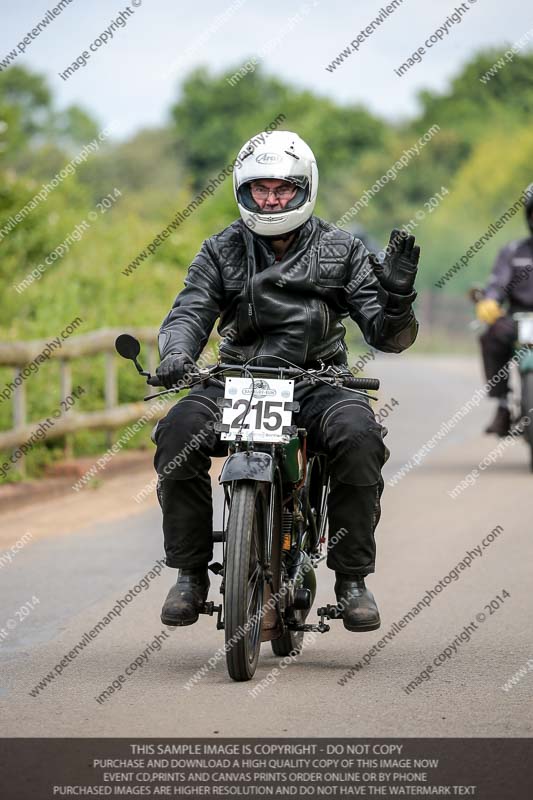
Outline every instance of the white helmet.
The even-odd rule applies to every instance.
[[[315,206],[318,186],[318,172],[315,158],[311,149],[297,134],[287,131],[269,131],[255,135],[243,146],[236,160],[234,170],[234,191],[241,217],[246,225],[254,232],[263,236],[273,236],[285,234],[299,227],[309,219]],[[263,212],[253,199],[250,190],[250,182],[258,179],[278,179],[290,181],[298,187],[295,197],[290,200],[284,209],[274,212]]]

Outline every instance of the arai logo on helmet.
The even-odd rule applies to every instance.
[[[271,164],[278,163],[282,161],[282,157],[275,153],[267,153],[269,152],[260,154],[256,158],[256,162],[260,164],[267,164],[267,165]]]

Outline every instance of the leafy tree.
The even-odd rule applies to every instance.
[[[30,72],[22,67],[15,66],[0,73],[0,155],[4,160],[10,158],[24,150],[32,139],[44,130],[51,107],[51,96],[44,77]]]
[[[60,112],[54,109],[51,92],[44,77],[21,66],[14,66],[0,72],[0,157],[4,162],[17,169],[30,170],[42,161],[38,152],[43,146],[68,152],[79,149],[80,145],[94,138],[100,129],[100,125],[84,110],[75,104]]]
[[[533,110],[533,53],[517,53],[511,62],[504,61],[500,69],[484,83],[480,79],[504,56],[505,50],[499,48],[482,51],[474,56],[451,82],[448,90],[444,93],[423,91],[418,95],[422,110],[413,127],[421,131],[425,130],[436,121],[443,126],[457,130],[472,145],[492,127],[512,126],[516,120],[526,122]]]
[[[107,192],[116,187],[125,192],[136,196],[136,203],[139,215],[148,216],[159,213],[160,205],[166,202],[167,197],[177,196],[179,190],[188,180],[184,173],[184,169],[175,152],[173,132],[167,128],[143,130],[133,136],[129,140],[107,146],[97,158],[91,158],[79,169],[80,179],[90,188],[95,199],[102,195],[103,189]]]
[[[265,76],[259,67],[233,85],[228,82],[235,73],[231,70],[219,76],[212,76],[204,67],[192,72],[183,84],[179,101],[171,110],[175,128],[177,148],[193,178],[194,184],[198,189],[213,175],[234,159],[240,146],[249,138],[262,130],[280,114],[287,115],[279,129],[296,131],[310,144],[325,175],[353,159],[366,149],[377,146],[384,137],[385,124],[360,106],[340,107],[328,99],[320,98],[308,91],[296,90],[276,78]]]
[[[63,147],[68,150],[78,149],[80,145],[83,145],[97,137],[102,127],[82,108],[76,105],[68,106],[64,111],[54,113],[50,132],[58,145]]]

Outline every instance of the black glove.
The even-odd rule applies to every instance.
[[[194,360],[189,354],[181,352],[177,352],[166,355],[156,369],[156,374],[160,382],[165,388],[170,389],[182,380],[187,373],[193,373],[197,371]]]
[[[382,263],[375,255],[371,255],[371,263],[377,278],[383,287],[389,292],[394,294],[405,295],[412,293],[420,254],[420,246],[414,245],[415,237],[393,228],[387,249],[387,253]]]

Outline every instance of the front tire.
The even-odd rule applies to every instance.
[[[227,545],[224,576],[225,638],[227,650],[226,657],[229,676],[236,681],[250,680],[256,672],[261,643],[262,606],[264,586],[262,550],[266,539],[267,509],[265,489],[261,483],[250,481],[243,481],[236,484],[233,490],[227,532]]]

